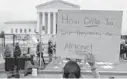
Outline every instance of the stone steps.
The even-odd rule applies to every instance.
[[[48,54],[45,54],[44,52],[44,57],[45,63],[48,63],[49,62],[49,58]]]

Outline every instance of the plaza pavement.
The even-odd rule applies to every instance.
[[[100,71],[101,73],[101,77],[104,77],[102,78],[107,77],[112,76],[112,75],[118,78],[127,78],[127,61],[123,61],[123,62],[115,64],[110,63],[106,62],[105,63],[103,62],[97,62],[97,67],[99,72]],[[25,77],[24,76],[22,72],[20,72],[20,77],[23,78],[62,78],[62,69],[64,65],[67,61],[63,61],[61,62],[60,60],[56,60],[52,62],[46,66],[44,70],[39,70],[38,76],[35,77],[31,75],[29,75]],[[87,63],[84,67],[84,64],[79,64],[82,68],[81,67],[82,71],[82,75],[83,73],[82,77],[85,78],[90,78],[92,77],[90,73],[88,72],[90,72],[90,68],[88,64]],[[0,61],[0,78],[7,78],[7,75],[5,71],[4,70],[4,61],[5,63],[4,59],[1,58]],[[110,72],[110,73],[107,72],[111,71]],[[87,75],[84,75],[85,74]]]

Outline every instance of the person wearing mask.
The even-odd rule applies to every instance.
[[[79,65],[78,65],[76,61],[73,61],[71,60],[67,62],[63,69],[63,78],[82,78],[81,73],[81,69]],[[91,68],[92,74],[94,78],[99,78],[100,76],[98,72],[97,71],[95,60],[94,56],[93,55],[89,53],[86,57],[87,58],[87,62],[88,62]]]

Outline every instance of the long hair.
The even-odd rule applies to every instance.
[[[81,70],[78,64],[76,63],[78,62],[72,61],[68,61],[64,67],[63,70],[64,70],[63,77],[64,78],[80,78],[81,74],[80,70],[81,72]]]

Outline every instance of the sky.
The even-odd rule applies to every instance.
[[[36,14],[36,9],[35,7],[40,4],[50,1],[52,0],[0,0],[0,29],[2,29],[3,25],[4,22],[8,21],[23,20],[36,20],[37,15]],[[80,9],[89,10],[121,10],[123,11],[123,15],[122,30],[122,34],[127,34],[127,0],[63,0],[77,5],[78,5],[82,8]]]

